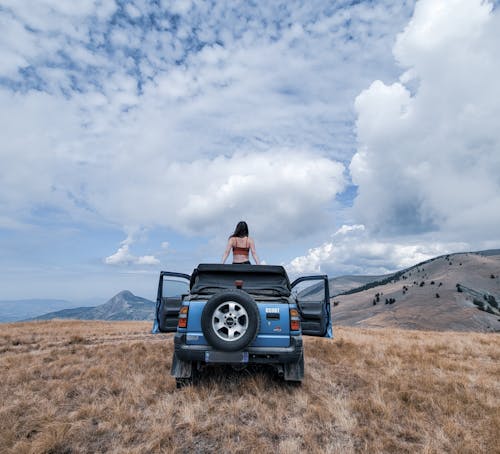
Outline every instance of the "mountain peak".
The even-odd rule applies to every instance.
[[[113,298],[120,297],[127,299],[136,298],[136,297],[131,291],[127,290],[122,290],[113,297]]]

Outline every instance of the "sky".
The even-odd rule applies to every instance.
[[[198,263],[220,262],[228,237],[239,220],[246,220],[263,263],[284,265],[292,276],[327,272],[329,276],[388,273],[441,254],[500,247],[500,83],[500,15],[496,2],[476,0],[360,1],[291,0],[274,2],[174,0],[82,0],[78,2],[55,0],[0,0],[0,299],[48,298],[103,302],[123,289],[154,300],[159,270],[191,272]]]

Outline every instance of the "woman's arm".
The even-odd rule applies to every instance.
[[[233,238],[231,237],[228,242],[227,245],[227,246],[222,258],[222,264],[224,264],[231,250],[232,246],[232,242]]]
[[[260,263],[259,259],[256,252],[255,244],[252,238],[251,240],[250,238],[249,243],[251,252],[254,260],[257,265],[261,264]]]

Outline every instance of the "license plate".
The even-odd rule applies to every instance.
[[[205,354],[205,362],[210,363],[248,363],[249,356],[248,352],[230,352],[210,351],[206,351]]]

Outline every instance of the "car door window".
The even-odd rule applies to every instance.
[[[301,318],[302,330],[303,334],[324,337],[332,337],[331,319],[329,299],[328,278],[322,275],[317,276],[306,276],[298,279],[292,283],[292,294],[296,300]]]
[[[184,295],[187,295],[189,292],[189,283],[186,279],[180,278],[171,277],[171,278],[164,277],[163,281],[162,290],[162,298],[180,298]]]
[[[169,272],[161,272],[158,287],[158,292],[156,308],[156,315],[153,327],[153,333],[164,332],[176,332],[178,317],[184,296],[189,293],[190,276],[181,273]]]

